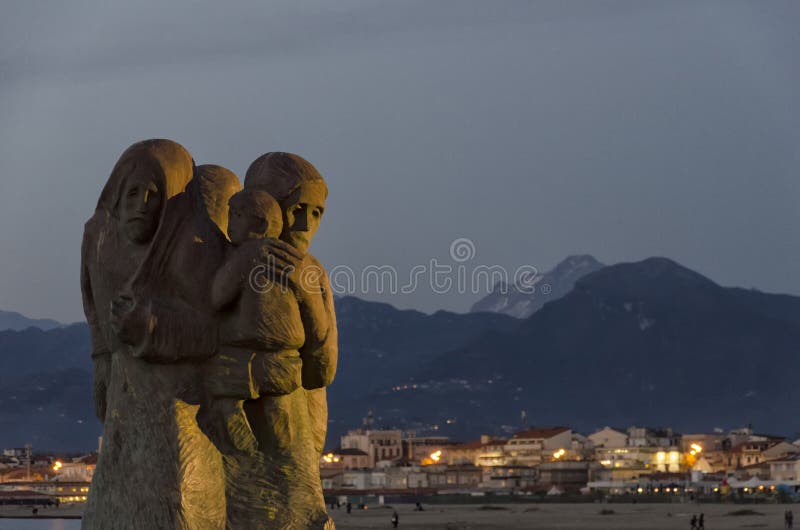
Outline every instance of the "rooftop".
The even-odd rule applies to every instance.
[[[566,427],[546,427],[542,428],[535,428],[515,433],[513,437],[515,439],[548,439],[565,432],[570,431],[570,428]]]

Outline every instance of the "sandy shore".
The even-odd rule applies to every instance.
[[[749,528],[784,529],[783,517],[785,510],[790,509],[795,513],[796,528],[800,522],[800,505],[727,505],[655,504],[556,504],[532,505],[493,505],[502,509],[481,509],[481,506],[427,505],[424,512],[414,512],[414,505],[395,505],[400,519],[399,529],[458,530],[529,529],[534,530],[604,530],[608,529],[643,530],[675,529],[689,530],[692,514],[705,513],[705,527],[710,530]],[[331,511],[338,530],[392,528],[391,522],[392,508],[372,507],[368,510],[355,510],[349,515],[342,509]],[[727,515],[738,510],[752,510],[765,515]],[[613,510],[614,514],[600,515],[603,509]]]
[[[414,505],[400,504],[392,508],[372,506],[367,510],[354,510],[348,515],[344,508],[330,511],[339,530],[350,530],[392,528],[390,520],[394,508],[398,511],[401,529],[437,530],[493,530],[497,529],[528,530],[689,530],[691,515],[704,512],[707,530],[745,529],[749,528],[782,529],[784,510],[791,509],[800,523],[800,505],[730,505],[652,504],[533,504],[491,505],[491,509],[486,509],[486,505],[427,505],[424,512],[414,512]],[[38,518],[80,518],[83,505],[65,506],[66,507],[40,509]],[[30,508],[2,506],[0,510],[0,518],[31,518]],[[739,510],[751,510],[764,515],[728,515]],[[613,510],[612,514],[601,515],[601,510]]]

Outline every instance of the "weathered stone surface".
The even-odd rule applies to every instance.
[[[334,379],[337,354],[337,335],[331,290],[323,266],[307,252],[324,212],[327,190],[324,181],[310,163],[295,155],[271,152],[257,159],[248,171],[244,191],[232,199],[228,230],[234,250],[214,280],[213,298],[222,315],[220,355],[208,363],[207,382],[218,418],[205,424],[212,427],[208,433],[223,451],[227,491],[227,513],[230,528],[331,528],[322,495],[319,464],[327,423],[327,405],[324,387]],[[252,376],[251,384],[220,385],[236,372]],[[260,195],[266,191],[276,202]]]
[[[96,410],[105,427],[104,441],[83,524],[86,529],[145,528],[211,529],[334,528],[325,511],[318,466],[328,420],[325,388],[334,378],[337,356],[337,334],[332,295],[325,270],[307,251],[324,211],[327,187],[316,169],[301,157],[285,153],[268,153],[251,164],[243,191],[235,174],[219,166],[194,166],[191,156],[179,145],[166,139],[136,143],[122,155],[101,195],[95,214],[86,224],[82,254],[81,282],[86,314],[92,331]]]

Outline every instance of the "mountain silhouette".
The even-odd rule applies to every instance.
[[[510,433],[520,428],[523,410],[530,424],[565,424],[583,432],[605,425],[660,425],[695,431],[735,427],[751,423],[761,430],[789,434],[798,430],[794,414],[800,405],[800,393],[794,392],[796,376],[800,371],[800,297],[721,286],[703,276],[664,257],[602,267],[580,278],[568,294],[544,305],[525,320],[496,313],[423,313],[350,297],[336,298],[340,340],[339,372],[329,391],[330,416],[328,444],[335,447],[342,432],[360,425],[362,417],[372,410],[375,427],[414,429],[419,434],[439,434],[465,439],[484,433]],[[89,336],[85,323],[47,331],[36,329],[0,332],[0,445],[15,446],[30,442],[42,449],[81,450],[95,449],[101,426],[93,419]]]
[[[510,285],[503,283],[498,283],[490,294],[481,299],[472,306],[471,312],[495,312],[509,315],[518,318],[526,318],[540,309],[546,303],[559,299],[571,291],[577,280],[605,266],[590,255],[572,255],[563,260],[551,270],[534,278],[531,287],[526,289],[518,285]]]

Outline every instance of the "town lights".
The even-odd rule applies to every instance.
[[[553,456],[554,460],[557,460],[564,456],[566,453],[565,449],[562,448],[553,453]]]
[[[63,466],[63,463],[60,461],[58,460],[54,462],[52,469],[54,472],[58,472]]]
[[[702,453],[703,449],[701,445],[697,443],[692,443],[689,447],[689,451],[686,457],[687,462],[690,467],[694,466],[697,460],[697,456]]]
[[[340,459],[332,453],[328,453],[328,454],[322,456],[324,462],[329,463],[338,463]]]
[[[430,465],[437,464],[440,462],[442,455],[442,450],[437,450],[430,454],[426,457],[421,459],[421,465]]]

